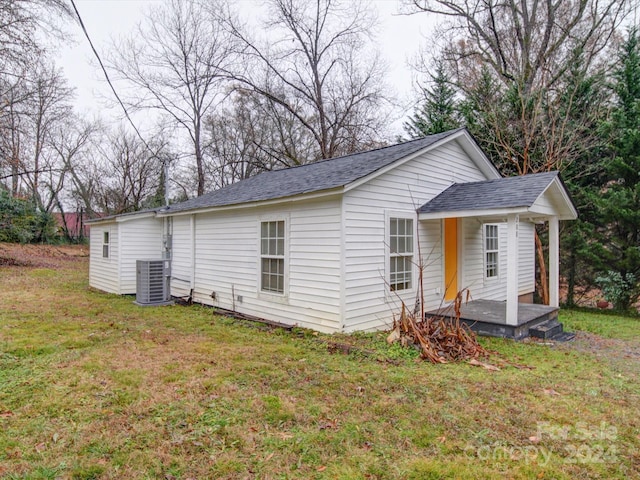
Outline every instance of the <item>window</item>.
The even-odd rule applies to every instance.
[[[269,221],[267,222],[261,222],[261,291],[272,292],[282,294],[284,293],[284,271],[285,249],[285,221]]]
[[[390,218],[389,242],[390,250],[390,274],[389,283],[391,291],[397,291],[412,289],[413,255],[413,220],[404,218]]]
[[[485,240],[484,244],[485,250],[485,278],[491,278],[498,277],[499,246],[498,231],[498,225],[492,224],[485,224]]]
[[[110,238],[109,231],[104,231],[103,233],[103,237],[102,254],[103,258],[109,258],[109,244]]]

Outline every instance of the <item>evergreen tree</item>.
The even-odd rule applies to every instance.
[[[409,120],[404,123],[403,127],[409,137],[415,139],[427,135],[439,133],[460,127],[461,123],[458,112],[456,100],[456,91],[452,86],[447,76],[443,64],[437,63],[435,73],[430,75],[432,83],[432,88],[422,87],[423,102],[418,106]]]
[[[598,131],[607,114],[607,102],[610,97],[603,73],[589,73],[581,51],[577,50],[568,69],[566,83],[574,87],[562,90],[557,105],[557,118],[561,119],[572,140],[565,145],[573,151],[566,156],[576,159],[563,165],[562,175],[578,211],[578,218],[561,226],[561,275],[567,282],[566,305],[574,306],[580,295],[586,293],[594,286],[599,259],[603,257],[603,231],[599,228],[598,197],[604,182],[604,166],[603,157],[607,142]]]
[[[629,29],[627,38],[619,50],[617,67],[613,70],[613,88],[616,99],[610,121],[605,124],[605,131],[609,140],[610,155],[606,167],[606,183],[601,193],[600,205],[605,237],[603,262],[599,281],[608,300],[613,301],[614,307],[620,310],[628,310],[640,298],[640,41],[637,28]]]

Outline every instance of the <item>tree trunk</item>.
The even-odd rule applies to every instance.
[[[567,288],[566,305],[570,307],[575,306],[574,291],[575,287],[576,273],[576,256],[575,249],[572,244],[570,247],[569,263],[567,271]]]
[[[535,231],[535,236],[536,252],[538,260],[539,270],[539,281],[540,289],[539,294],[541,298],[543,304],[549,305],[549,285],[546,265],[543,246],[537,231]]]

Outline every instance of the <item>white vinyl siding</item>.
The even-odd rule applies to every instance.
[[[462,285],[469,288],[472,298],[502,301],[506,300],[506,276],[499,273],[507,271],[507,223],[497,223],[498,239],[498,276],[493,278],[486,278],[485,243],[484,229],[489,222],[474,218],[466,218],[462,220],[464,240],[463,249],[463,276]],[[531,222],[520,220],[518,228],[519,260],[519,278],[518,295],[534,292],[534,269],[533,230],[534,226]]]
[[[519,230],[518,234],[519,246],[519,295],[527,294],[535,291],[535,225],[528,221],[519,221]]]
[[[92,224],[90,228],[90,286],[110,293],[123,294],[136,294],[136,260],[162,259],[162,231],[163,220],[146,215],[141,217],[123,217],[122,221],[115,220]],[[104,257],[104,253],[108,248],[108,257]]]
[[[195,228],[194,215],[185,215],[173,217],[173,224],[171,266],[171,294],[176,297],[185,298],[189,296],[191,288],[193,288],[192,282],[194,263],[193,239],[192,230]]]
[[[118,254],[118,226],[114,221],[108,223],[92,224],[90,227],[90,256],[89,279],[90,286],[109,293],[120,293],[119,285]],[[109,242],[109,256],[104,258],[104,244],[105,234],[108,234]]]
[[[345,300],[344,313],[345,330],[350,331],[386,328],[392,325],[394,313],[399,313],[402,301],[412,309],[415,301],[415,288],[388,294],[385,259],[387,249],[386,224],[389,212],[404,212],[407,217],[415,216],[416,209],[439,194],[453,183],[486,180],[485,176],[456,142],[449,142],[436,149],[421,155],[345,193],[344,198],[344,290]],[[440,307],[442,273],[437,266],[441,264],[441,236],[439,222],[417,222],[417,227],[425,271],[424,275],[425,299],[428,308]],[[418,278],[413,270],[414,282]],[[417,262],[417,249],[414,257]]]
[[[269,207],[236,209],[232,211],[195,214],[195,238],[196,252],[194,294],[194,301],[282,323],[310,328],[326,332],[336,332],[341,328],[340,306],[341,214],[339,198],[334,198]],[[261,222],[281,221],[284,217],[285,231],[285,274],[283,294],[261,290]]]
[[[120,250],[119,260],[120,266],[120,294],[136,294],[136,260],[151,260],[163,258],[163,219],[151,217],[132,219],[119,223],[119,230],[120,236],[119,240]]]

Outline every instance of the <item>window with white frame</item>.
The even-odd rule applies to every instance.
[[[396,291],[407,290],[412,288],[414,239],[413,238],[413,219],[399,218],[390,217],[389,234],[389,247],[390,245],[389,267],[390,275],[389,279],[390,291]]]
[[[282,219],[278,221],[271,221],[261,222],[261,291],[284,294],[285,274],[285,223]]]
[[[498,225],[494,224],[484,224],[484,239],[485,261],[485,278],[493,278],[498,277],[499,253]]]
[[[102,250],[102,254],[103,258],[109,258],[110,238],[110,232],[108,231],[104,231],[103,234]]]

